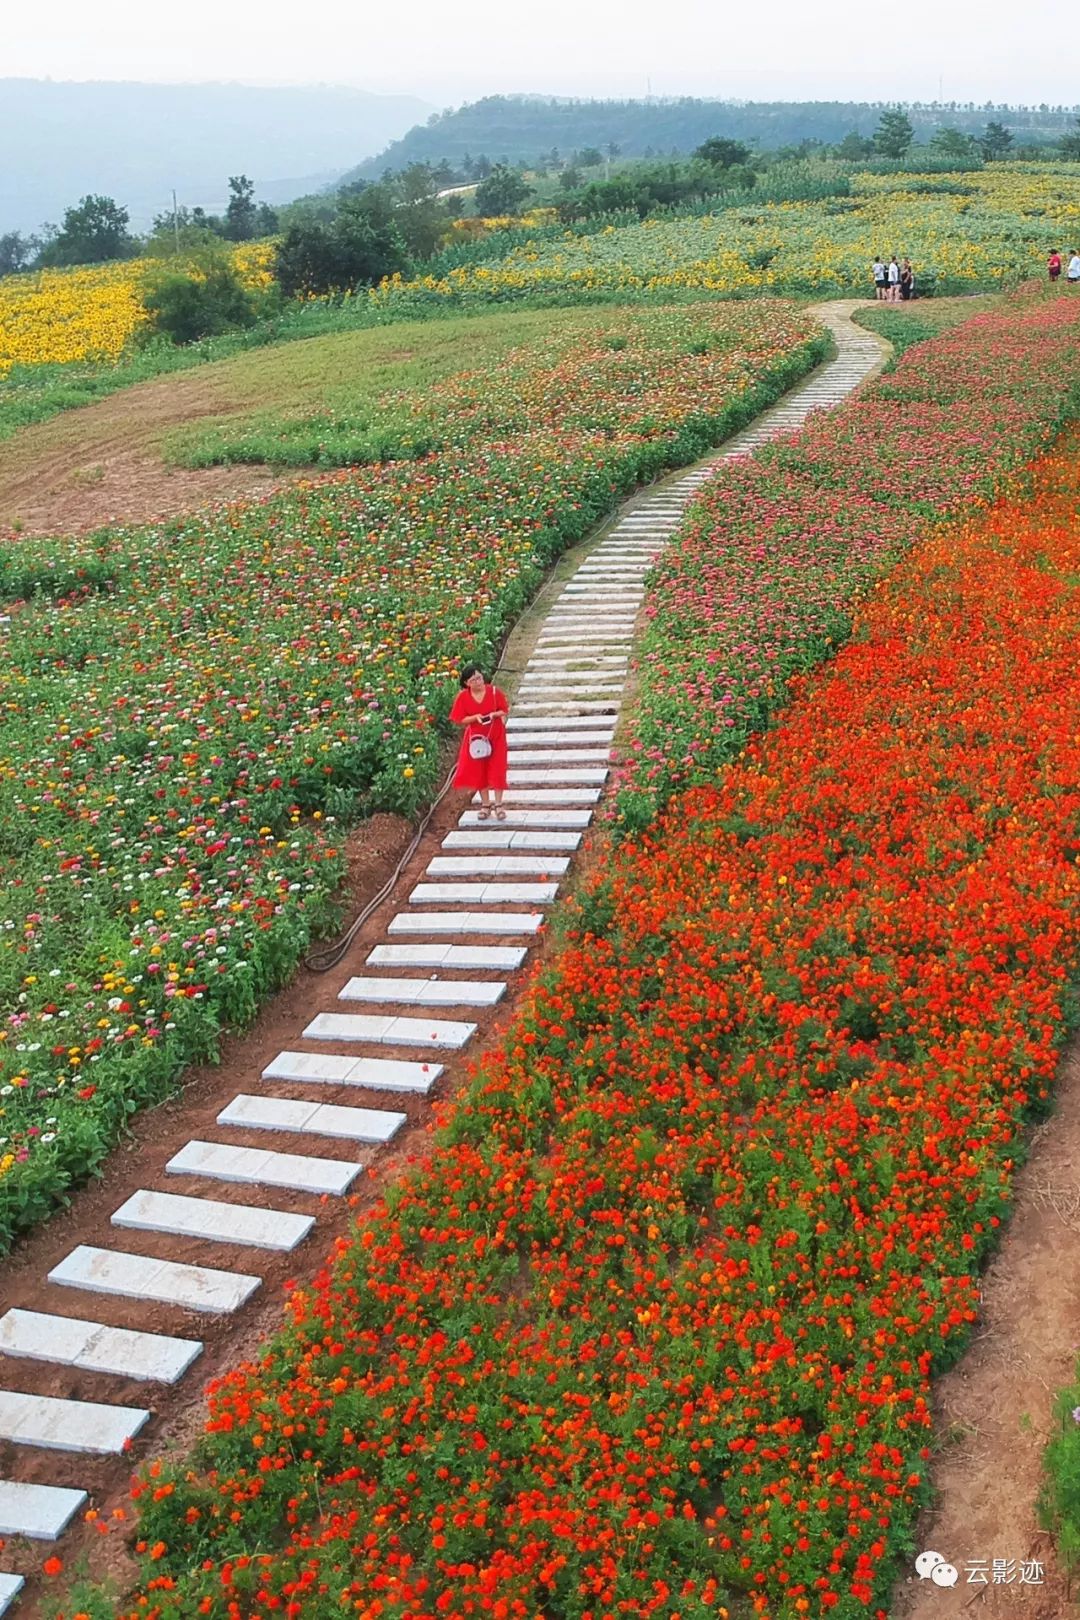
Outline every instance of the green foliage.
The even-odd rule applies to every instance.
[[[240,242],[252,240],[256,233],[257,208],[254,199],[254,184],[246,175],[229,177],[230,198],[226,209],[224,235],[231,241]]]
[[[186,272],[166,267],[148,277],[143,290],[143,302],[149,317],[149,338],[165,337],[175,344],[186,344],[208,337],[253,325],[258,315],[259,297],[244,285],[234,266],[226,258],[217,258],[203,269]]]
[[[972,298],[955,298],[936,300],[929,304],[919,300],[909,305],[876,304],[856,312],[855,318],[858,323],[883,337],[893,346],[894,353],[888,369],[892,369],[906,349],[935,337],[941,333],[999,306],[1001,300],[995,296]]]
[[[406,245],[393,215],[392,204],[379,187],[372,187],[358,196],[346,198],[331,223],[293,224],[280,241],[275,252],[274,276],[286,298],[321,296],[350,291],[359,286],[373,286],[384,278],[407,270],[410,262]]]
[[[717,168],[728,169],[738,166],[749,166],[751,158],[750,150],[744,143],[730,139],[714,136],[694,150],[694,157]]]
[[[934,134],[930,144],[933,150],[943,156],[958,161],[967,162],[975,156],[976,148],[975,137],[954,127],[943,127]]]
[[[990,120],[978,144],[984,158],[987,162],[999,161],[1009,155],[1013,144],[1013,133],[998,120]]]
[[[1072,126],[1061,138],[1058,149],[1061,156],[1069,160],[1080,160],[1080,117],[1076,117]]]
[[[86,195],[77,206],[67,208],[59,233],[41,250],[38,263],[50,267],[99,264],[132,256],[137,248],[137,241],[128,231],[129,213],[108,196]]]
[[[882,115],[873,137],[874,150],[885,158],[903,159],[909,150],[914,140],[914,130],[911,119],[898,107],[893,109],[887,109]]]
[[[10,231],[0,235],[0,277],[16,274],[27,268],[33,255],[41,246],[37,238],[24,236],[18,231]]]
[[[483,217],[499,217],[518,213],[526,199],[530,197],[532,189],[519,173],[500,163],[495,166],[477,188],[474,199],[476,213]]]
[[[1080,1566],[1080,1368],[1073,1382],[1059,1393],[1055,1402],[1055,1431],[1044,1452],[1044,1480],[1038,1503],[1040,1522],[1055,1535],[1059,1557],[1066,1571],[1072,1575]]]

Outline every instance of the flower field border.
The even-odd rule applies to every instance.
[[[1016,480],[1012,501],[973,502],[973,516],[928,538],[859,608],[855,633],[831,664],[790,682],[790,707],[709,785],[688,788],[649,833],[625,843],[583,896],[561,956],[538,977],[515,1024],[442,1117],[438,1152],[364,1218],[312,1288],[292,1295],[289,1326],[212,1390],[209,1426],[190,1464],[154,1465],[138,1492],[148,1582],[131,1616],[359,1613],[365,1619],[611,1620],[611,1616],[886,1619],[889,1585],[926,1495],[930,1377],[958,1356],[978,1306],[977,1269],[997,1240],[1027,1119],[1046,1111],[1080,957],[1080,677],[1072,655],[1080,596],[1080,481],[1075,445]]]
[[[843,645],[859,604],[922,534],[926,524],[990,499],[1009,476],[1055,437],[1080,409],[1080,299],[1046,298],[1028,288],[994,310],[906,352],[892,369],[834,412],[813,419],[794,440],[764,447],[751,462],[726,463],[695,502],[674,542],[650,578],[637,666],[639,699],[626,763],[621,770],[615,816],[623,834],[645,828],[674,791],[709,780],[787,700],[788,682]]]
[[[430,801],[442,777],[448,708],[462,657],[494,663],[500,643],[564,548],[583,538],[625,495],[732,434],[822,359],[830,339],[799,310],[723,308],[618,316],[620,343],[605,343],[607,328],[500,397],[464,386],[458,412],[459,445],[438,456],[330,477],[262,502],[226,507],[202,518],[72,540],[14,542],[0,553],[0,595],[14,602],[0,696],[0,848],[5,858],[7,926],[0,934],[0,1253],[99,1167],[132,1113],[172,1093],[186,1064],[217,1058],[222,1029],[247,1027],[266,996],[286,981],[316,935],[336,921],[345,824],[379,809],[411,816]]]

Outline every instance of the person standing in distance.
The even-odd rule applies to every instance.
[[[1051,283],[1055,283],[1060,278],[1062,267],[1062,260],[1060,250],[1055,249],[1050,252],[1048,259],[1048,276]]]
[[[888,266],[887,274],[888,280],[888,301],[893,302],[899,301],[900,295],[900,283],[901,273],[899,264],[895,255],[893,255]]]
[[[459,688],[450,712],[450,720],[463,729],[454,781],[455,788],[479,792],[481,799],[478,820],[485,821],[494,814],[496,820],[505,820],[506,814],[501,801],[507,784],[508,752],[505,719],[510,709],[506,694],[488,681],[479,666],[471,664],[462,669]]]
[[[885,301],[887,290],[887,268],[879,253],[872,264],[872,275],[875,287],[875,297],[877,301]]]
[[[1066,276],[1067,282],[1072,287],[1076,287],[1080,282],[1080,253],[1074,247],[1071,251]]]

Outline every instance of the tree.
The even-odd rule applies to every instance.
[[[738,141],[720,137],[711,137],[694,150],[692,155],[716,168],[724,169],[749,163],[751,153],[744,143]]]
[[[579,170],[572,165],[563,169],[559,177],[559,185],[566,190],[573,190],[582,184],[582,176]]]
[[[345,197],[335,219],[330,223],[296,224],[286,232],[276,248],[274,274],[284,296],[321,296],[376,284],[385,277],[410,269],[405,243],[395,221],[392,201],[376,195],[385,188],[373,186],[357,197]]]
[[[243,175],[229,177],[230,198],[226,209],[224,233],[228,240],[235,242],[249,241],[256,236],[258,210],[254,200],[254,183]]]
[[[129,213],[111,198],[97,195],[86,195],[77,206],[67,208],[59,231],[42,251],[41,263],[55,266],[104,263],[132,256],[136,247],[135,239],[128,233]]]
[[[914,140],[914,129],[909,117],[898,107],[883,112],[873,139],[874,150],[879,155],[888,159],[901,159],[907,154]]]
[[[187,273],[168,268],[150,276],[143,289],[143,304],[149,318],[147,335],[167,335],[175,344],[186,344],[202,338],[251,325],[257,317],[259,300],[256,294],[244,286],[236,269],[219,243],[213,253]]]
[[[0,277],[16,274],[26,269],[31,259],[41,246],[39,240],[34,236],[24,237],[19,231],[12,231],[0,235]]]
[[[483,217],[507,216],[516,214],[524,202],[531,194],[531,188],[519,173],[501,164],[495,166],[477,188],[474,200],[477,215]]]
[[[999,121],[993,120],[987,123],[984,133],[977,143],[986,162],[999,161],[1005,157],[1013,144],[1013,136],[1011,131]]]
[[[587,168],[598,167],[603,161],[603,155],[599,148],[589,146],[583,148],[572,157],[571,162],[580,168]]]
[[[856,131],[852,131],[845,135],[835,148],[835,156],[846,161],[865,161],[874,155],[874,145],[872,139],[863,136]]]
[[[1058,149],[1061,156],[1071,160],[1080,160],[1080,116],[1074,120],[1075,127],[1067,131],[1060,141]]]
[[[942,157],[955,161],[970,161],[975,155],[975,142],[972,136],[958,129],[951,127],[941,127],[935,133],[930,142],[931,148]]]

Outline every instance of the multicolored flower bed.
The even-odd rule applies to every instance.
[[[1080,661],[1080,465],[1076,443],[1034,467],[1031,493],[933,537],[863,604],[852,640],[819,674],[794,681],[790,708],[714,785],[687,790],[650,836],[626,844],[586,892],[563,953],[534,987],[502,1050],[484,1061],[443,1123],[439,1151],[364,1219],[258,1360],[219,1382],[193,1466],[154,1466],[138,1490],[148,1585],[122,1612],[142,1620],[202,1614],[246,1620],[353,1613],[363,1620],[613,1620],[617,1616],[886,1619],[890,1579],[909,1544],[930,1450],[929,1378],[956,1357],[978,1308],[978,1271],[1006,1211],[1025,1118],[1047,1106],[1080,944]]]
[[[1080,297],[1044,300],[1028,294],[906,353],[896,368],[836,411],[815,417],[798,436],[723,467],[695,503],[678,537],[652,577],[639,659],[639,702],[632,752],[624,771],[616,810],[626,830],[644,827],[673,790],[710,779],[786,699],[789,677],[813,666],[848,636],[856,604],[924,531],[926,523],[988,497],[1006,473],[1050,441],[1068,416],[1080,413]]]
[[[10,537],[0,553],[0,597],[11,617],[0,647],[0,1245],[49,1210],[71,1180],[92,1173],[132,1110],[167,1093],[184,1063],[213,1054],[221,1024],[241,1025],[295,966],[313,930],[326,922],[343,869],[340,821],[378,809],[412,814],[437,787],[445,719],[463,655],[489,661],[559,550],[588,531],[634,485],[697,456],[768,403],[821,356],[826,337],[804,312],[776,304],[604,318],[573,355],[500,373],[501,393],[462,384],[445,409],[452,449],[416,461],[344,474],[279,497],[149,529],[46,542]]]

